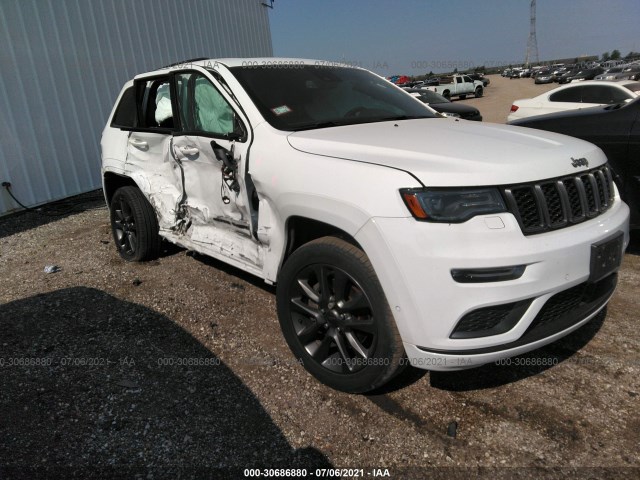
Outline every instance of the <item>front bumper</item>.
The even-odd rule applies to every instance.
[[[359,231],[356,238],[367,251],[387,296],[411,363],[418,367],[436,370],[468,368],[526,352],[551,342],[576,329],[593,318],[609,299],[613,291],[602,290],[590,307],[567,324],[561,320],[532,336],[530,328],[549,300],[557,294],[587,282],[590,276],[591,246],[621,231],[625,248],[629,240],[628,226],[629,208],[617,197],[613,206],[599,217],[567,228],[536,235],[524,236],[515,218],[509,213],[476,217],[462,224],[440,224],[419,222],[411,218],[373,218]],[[512,327],[502,333],[474,338],[451,338],[458,322],[467,314],[481,308],[514,303],[525,302],[526,307]],[[458,283],[452,278],[451,269],[486,269],[526,264],[523,276],[513,280],[484,283]]]

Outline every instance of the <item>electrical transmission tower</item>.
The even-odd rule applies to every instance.
[[[531,0],[530,11],[530,32],[527,45],[527,49],[525,62],[525,66],[529,66],[531,62],[535,63],[539,63],[539,56],[537,44],[536,31],[536,0]]]

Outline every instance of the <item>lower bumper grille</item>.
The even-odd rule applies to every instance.
[[[569,327],[585,318],[598,309],[613,292],[617,283],[617,274],[613,274],[595,283],[584,283],[558,293],[551,297],[545,304],[525,333],[523,337],[529,336],[538,338],[542,338]]]
[[[549,298],[523,335],[517,341],[497,346],[478,349],[459,351],[441,351],[450,354],[478,354],[510,349],[540,340],[562,331],[580,322],[603,306],[615,289],[617,282],[617,274],[612,274],[595,283],[583,283],[558,293]],[[514,327],[526,311],[533,299],[519,302],[484,308],[472,311],[466,315],[459,321],[450,337],[457,339],[482,337],[504,333]]]
[[[487,307],[475,310],[468,313],[459,321],[449,338],[455,339],[485,337],[487,336],[496,335],[507,332],[517,323],[528,308],[533,300],[529,299],[524,301]]]

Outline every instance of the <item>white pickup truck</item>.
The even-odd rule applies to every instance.
[[[629,210],[617,193],[605,154],[594,145],[578,139],[543,131],[441,117],[408,93],[369,71],[310,60],[262,58],[189,62],[141,74],[124,84],[102,135],[102,178],[114,239],[120,256],[127,261],[144,261],[159,256],[162,239],[226,262],[276,285],[276,301],[281,330],[295,357],[320,381],[346,392],[365,392],[385,384],[407,364],[430,370],[451,370],[474,367],[539,348],[579,328],[603,310],[614,291],[622,255],[629,240]],[[265,317],[264,329],[274,324]]]
[[[484,90],[483,82],[478,80],[475,81],[467,75],[454,75],[451,77],[442,77],[439,85],[436,86],[422,87],[440,94],[449,100],[452,97],[457,96],[462,99],[466,98],[467,95],[473,95],[476,97],[482,97]]]

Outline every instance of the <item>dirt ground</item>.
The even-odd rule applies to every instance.
[[[640,420],[638,414],[640,387],[640,336],[638,328],[640,265],[640,240],[635,237],[619,274],[619,287],[606,313],[569,336],[540,350],[511,360],[510,365],[491,365],[451,374],[411,370],[383,391],[368,395],[347,395],[320,385],[295,362],[279,331],[273,288],[225,264],[168,246],[159,260],[140,264],[124,263],[116,252],[110,232],[107,210],[100,199],[90,195],[77,201],[76,211],[57,218],[25,213],[0,219],[0,478],[245,478],[244,468],[290,468],[289,477],[300,478],[307,468],[307,478],[328,476],[333,468],[356,470],[337,472],[346,478],[371,477],[388,469],[389,478],[468,478],[478,475],[495,478],[637,478],[640,473]],[[508,81],[494,76],[484,98],[463,101],[478,106],[487,120],[503,121],[511,101],[545,89],[526,79]],[[59,265],[59,273],[44,274],[44,265]]]

